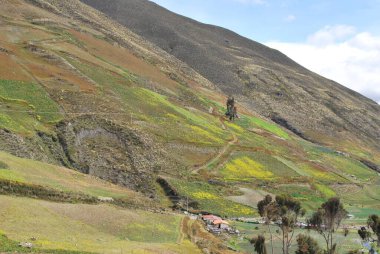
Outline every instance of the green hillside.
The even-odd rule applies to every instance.
[[[200,247],[209,244],[209,239],[216,241],[211,234],[202,231],[196,221],[190,221],[181,214],[181,208],[196,212],[214,213],[227,218],[257,216],[256,203],[266,194],[287,194],[302,202],[308,213],[332,196],[340,196],[356,219],[351,223],[362,223],[370,213],[380,213],[380,175],[362,161],[380,163],[380,152],[349,140],[341,143],[344,152],[336,150],[335,144],[330,146],[304,139],[239,103],[239,118],[232,123],[224,116],[226,96],[211,83],[189,67],[101,14],[75,0],[65,1],[20,1],[16,12],[12,13],[15,2],[9,0],[0,10],[0,145],[0,251],[20,251],[16,243],[35,238],[34,244],[38,250],[55,253],[85,252],[108,253],[116,252],[133,253],[201,253]]]

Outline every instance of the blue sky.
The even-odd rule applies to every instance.
[[[327,25],[342,24],[358,27],[358,29],[377,33],[380,33],[380,1],[376,0],[262,0],[154,0],[152,1],[175,12],[195,19],[202,22],[221,26],[232,30],[260,42],[264,42],[274,40],[279,40],[289,42],[296,42],[301,41],[311,33]]]
[[[309,69],[338,82],[371,98],[380,103],[380,0],[229,0],[151,0],[172,11],[205,23],[221,26],[232,30],[244,36],[272,47],[278,49]]]

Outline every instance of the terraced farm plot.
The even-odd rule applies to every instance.
[[[229,200],[222,194],[226,191],[221,187],[211,185],[204,182],[193,182],[171,179],[170,178],[169,182],[181,196],[188,197],[192,200],[199,202],[199,209],[208,212],[218,214],[222,216],[233,217],[240,216],[244,216],[248,217],[256,214],[255,208],[244,205]]]
[[[45,123],[51,122],[55,122],[59,121],[62,117],[59,111],[59,107],[49,96],[43,88],[38,85],[33,83],[20,81],[0,80],[0,96],[1,100],[8,103],[12,103],[18,105],[22,105],[28,108],[32,112],[36,112],[35,117],[39,120]]]
[[[305,164],[305,170],[312,174],[320,180],[329,181],[333,181],[333,179],[340,182],[368,183],[370,181],[378,178],[378,174],[373,170],[369,168],[362,163],[355,159],[335,151],[327,147],[320,146],[310,143],[303,141],[298,142],[305,150],[310,161],[315,163],[315,165],[319,164],[323,166],[325,173],[316,167],[311,168]]]
[[[380,207],[378,204],[376,208],[366,206],[362,206],[358,204],[354,204],[356,205],[347,205],[346,208],[348,212],[354,216],[352,219],[350,219],[351,224],[367,225],[368,216],[375,214],[379,215],[380,213]]]
[[[311,210],[313,210],[318,207],[322,203],[327,200],[326,199],[319,191],[312,189],[312,187],[308,184],[299,184],[295,183],[293,184],[286,184],[274,185],[268,188],[269,191],[274,194],[279,195],[288,195],[292,197],[301,202],[302,206],[310,211]]]
[[[249,206],[253,207],[257,207],[257,203],[262,200],[263,200],[266,195],[270,195],[272,196],[274,195],[270,193],[263,190],[255,190],[247,188],[239,188],[239,189],[243,194],[244,195],[236,196],[229,196],[228,199],[235,202]]]
[[[0,127],[2,127],[15,132],[29,134],[35,130],[49,131],[48,130],[45,125],[50,123],[54,123],[62,119],[62,116],[59,111],[59,107],[49,96],[42,87],[33,83],[20,81],[0,80]]]
[[[366,186],[362,188],[360,186],[357,191],[349,192],[343,192],[338,194],[343,198],[343,199],[346,203],[354,205],[356,205],[359,207],[365,207],[380,208],[380,203],[379,196],[375,196],[372,194],[375,194],[379,192],[379,187],[375,185],[371,186]],[[369,196],[369,192],[371,193]]]
[[[282,129],[277,125],[275,123],[271,123],[260,118],[256,117],[242,115],[240,119],[236,122],[241,126],[245,128],[245,129],[258,128],[265,130],[281,138],[286,139],[290,139],[289,134]]]
[[[34,243],[36,247],[43,249],[60,249],[76,251],[86,251],[98,253],[111,253],[115,252],[132,253],[200,253],[199,249],[188,240],[180,237],[180,225],[183,217],[175,215],[157,214],[141,211],[122,209],[107,205],[62,204],[23,198],[0,196],[1,205],[0,210],[0,226],[3,234],[15,241],[28,241],[32,236],[37,239]]]
[[[336,192],[331,188],[328,186],[321,184],[315,184],[314,186],[318,192],[319,191],[325,198],[329,199],[327,198],[335,197],[337,196]]]
[[[314,179],[320,182],[327,183],[327,184],[332,183],[341,182],[345,182],[349,181],[346,178],[334,173],[334,171],[321,167],[320,165],[313,162],[314,163],[308,163],[302,162],[297,164],[298,168],[301,170],[308,176],[312,179]]]
[[[10,80],[27,81],[31,82],[32,78],[19,66],[12,56],[0,52],[0,77],[5,80]]]
[[[325,154],[323,158],[323,161],[330,164],[335,168],[345,175],[348,175],[363,182],[367,182],[372,179],[378,177],[378,174],[373,170],[367,167],[359,161],[339,155],[329,155]]]
[[[262,151],[269,152],[272,154],[289,154],[292,152],[288,145],[281,140],[275,137],[271,136],[267,136],[265,132],[261,132],[260,130],[256,129],[255,130],[249,129],[245,129],[233,123],[225,122],[225,124],[230,132],[234,133],[238,140],[234,148],[235,151]]]
[[[283,177],[290,178],[294,176],[298,176],[298,174],[291,169],[286,165],[274,157],[263,152],[254,152],[250,153],[236,153],[232,155],[230,159],[223,167],[220,171],[221,176],[228,181],[251,181],[255,179],[266,180],[273,180],[279,177]]]

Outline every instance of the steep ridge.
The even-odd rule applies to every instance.
[[[367,98],[336,83],[307,70],[279,52],[227,30],[219,27],[203,24],[171,12],[147,0],[80,0],[101,11],[130,29],[186,63],[212,82],[226,94],[234,94],[240,102],[249,108],[271,118],[278,123],[304,138],[341,149],[355,143],[359,144],[363,147],[371,145],[378,151],[380,147],[380,106]]]

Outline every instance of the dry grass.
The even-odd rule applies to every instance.
[[[36,237],[35,246],[44,249],[59,249],[94,252],[99,253],[110,253],[123,251],[125,253],[199,253],[198,248],[186,239],[178,243],[179,230],[182,217],[174,215],[163,214],[163,215],[134,210],[121,209],[106,205],[61,204],[24,198],[19,198],[0,196],[1,207],[0,212],[1,216],[0,225],[3,233],[13,240],[18,241],[27,241],[32,237]]]
[[[16,181],[23,183],[44,186],[61,191],[68,191],[81,193],[96,197],[101,196],[128,199],[146,199],[142,195],[130,190],[107,182],[88,175],[83,174],[73,170],[32,160],[19,158],[11,155],[4,152],[0,152],[0,160],[4,162],[8,165],[8,169],[0,170],[0,179]]]

